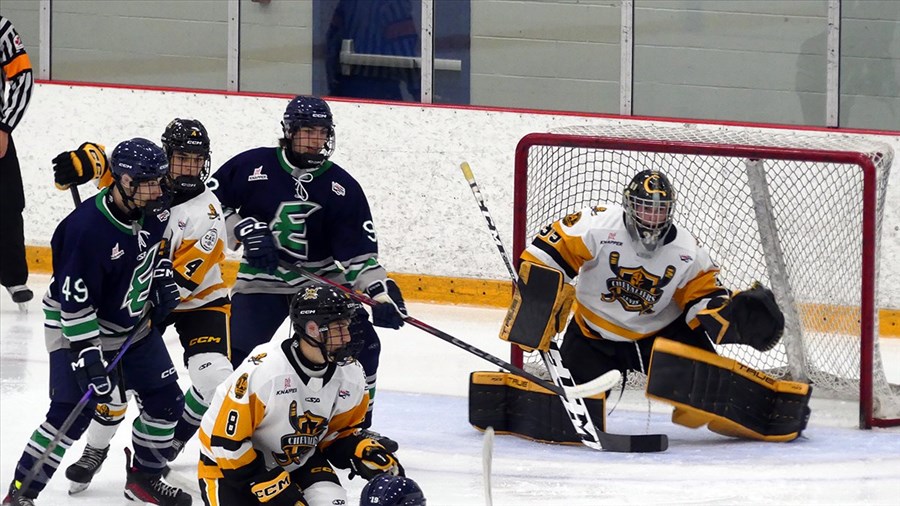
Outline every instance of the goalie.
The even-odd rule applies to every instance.
[[[591,208],[569,215],[543,229],[523,254],[514,299],[500,336],[527,350],[547,349],[550,339],[563,329],[572,305],[575,311],[562,340],[560,355],[575,381],[581,383],[612,369],[647,373],[647,396],[674,405],[673,422],[694,428],[707,425],[711,431],[727,435],[767,441],[789,441],[798,437],[808,421],[810,385],[779,380],[715,353],[714,344],[744,344],[764,352],[776,346],[783,332],[784,319],[771,291],[757,283],[750,289],[733,293],[717,282],[718,267],[689,231],[673,223],[676,200],[673,186],[661,171],[645,170],[635,175],[625,188],[622,204]],[[573,296],[571,283],[576,277],[578,281]]]

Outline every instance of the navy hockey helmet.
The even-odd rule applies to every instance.
[[[381,506],[426,506],[426,500],[423,492],[416,482],[410,478],[401,476],[395,476],[388,474],[380,474],[368,482],[361,491],[360,506],[376,505]]]
[[[115,182],[125,201],[132,211],[136,211],[140,207],[145,214],[157,214],[168,208],[171,198],[167,181],[169,172],[169,163],[164,150],[148,139],[142,138],[134,138],[119,143],[114,149],[109,159],[111,169]],[[147,202],[143,206],[136,206],[133,192],[125,192],[122,180],[125,175],[130,176],[132,189],[136,188],[140,184],[147,181],[160,180],[161,195],[155,199]]]
[[[631,237],[643,249],[645,254],[650,254],[655,251],[672,226],[675,208],[676,196],[674,188],[665,174],[657,170],[643,170],[634,176],[631,181],[627,184],[623,194],[623,206],[625,210],[625,224]]]
[[[328,104],[320,98],[312,96],[300,95],[291,100],[284,111],[282,123],[285,149],[290,162],[301,169],[308,169],[318,167],[327,160],[335,151],[335,133],[332,113]],[[323,127],[327,129],[326,140],[317,153],[298,153],[292,150],[291,135],[303,127]]]
[[[205,181],[210,173],[210,139],[204,126],[199,120],[176,118],[168,124],[161,138],[161,142],[174,172],[176,168],[173,156],[176,152],[199,155],[203,157],[203,161],[197,176],[181,175],[173,174],[173,187],[176,192],[201,193]]]
[[[353,322],[361,312],[366,313],[360,303],[356,302],[345,292],[337,288],[326,285],[312,285],[304,288],[292,298],[290,306],[290,317],[295,336],[319,348],[327,361],[341,363],[356,357],[362,347],[364,337],[352,331],[356,326]],[[329,352],[327,348],[328,334],[327,328],[330,323],[341,320],[348,320],[351,324],[351,339],[345,346]],[[320,338],[316,339],[307,332],[307,326],[311,321],[318,327]]]

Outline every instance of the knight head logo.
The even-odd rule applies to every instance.
[[[278,465],[285,466],[292,464],[301,464],[305,455],[315,449],[320,439],[324,434],[327,427],[327,418],[316,415],[307,410],[302,414],[298,414],[298,405],[296,399],[290,403],[288,415],[289,421],[294,432],[280,436],[281,452],[272,451],[272,456]]]
[[[606,283],[608,291],[600,296],[603,302],[611,302],[618,301],[626,311],[644,314],[650,314],[654,312],[653,307],[659,300],[663,293],[662,289],[670,282],[676,271],[674,266],[669,265],[662,276],[656,275],[648,271],[641,266],[635,267],[623,267],[619,265],[619,252],[612,252],[609,257],[609,265],[615,277],[607,279]]]

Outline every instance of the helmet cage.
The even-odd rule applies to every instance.
[[[169,169],[168,160],[163,150],[151,141],[141,138],[134,138],[118,144],[110,157],[110,168],[115,184],[132,219],[136,219],[142,215],[147,216],[157,215],[170,207],[172,199],[172,192],[168,181]],[[135,198],[139,186],[144,182],[158,180],[161,193],[156,199],[146,201],[143,205],[138,205]],[[123,178],[127,174],[130,178],[130,192],[125,190]]]
[[[291,301],[290,316],[295,336],[318,348],[327,362],[342,365],[356,358],[362,348],[364,339],[359,323],[359,314],[365,312],[361,305],[353,300],[345,293],[333,287],[317,285],[302,289]],[[329,324],[346,319],[349,325],[350,340],[341,347],[328,351],[328,345],[330,338]],[[314,323],[318,335],[310,336],[306,329],[309,323]]]
[[[333,118],[330,108],[326,102],[320,98],[308,96],[296,96],[288,105],[285,110],[282,121],[283,139],[288,158],[291,163],[302,169],[309,169],[319,167],[334,153],[336,142]],[[317,153],[300,153],[293,151],[292,136],[303,127],[324,127],[326,131],[326,139]]]
[[[655,251],[672,226],[676,201],[676,197],[674,189],[664,174],[658,171],[643,171],[634,177],[627,187],[623,195],[623,207],[625,211],[625,223],[630,236],[641,246],[645,253],[651,253]]]
[[[204,160],[197,176],[171,175],[173,189],[177,192],[190,193],[199,193],[203,190],[204,184],[210,173],[211,160],[210,139],[204,126],[198,120],[176,118],[169,124],[161,137],[161,141],[167,157],[174,168],[175,164],[175,154],[180,153],[201,155]]]

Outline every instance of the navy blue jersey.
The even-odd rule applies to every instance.
[[[242,218],[252,217],[268,225],[278,245],[280,259],[301,265],[305,268],[339,282],[347,282],[362,290],[373,281],[384,278],[386,273],[377,261],[378,245],[369,205],[360,184],[346,171],[329,160],[313,171],[298,171],[284,157],[282,148],[264,147],[243,152],[228,161],[211,177],[210,184],[223,206],[230,237],[234,237],[234,225]],[[275,292],[292,293],[303,280],[298,275],[281,269],[273,275],[251,268],[242,261],[234,292]]]
[[[115,205],[108,188],[83,203],[59,223],[51,239],[53,276],[44,300],[45,324],[48,351],[69,347],[67,343],[101,337],[104,350],[116,349],[134,326],[143,312],[150,293],[153,271],[170,212],[166,211],[157,216],[144,218],[132,224],[117,218],[110,208]]]

